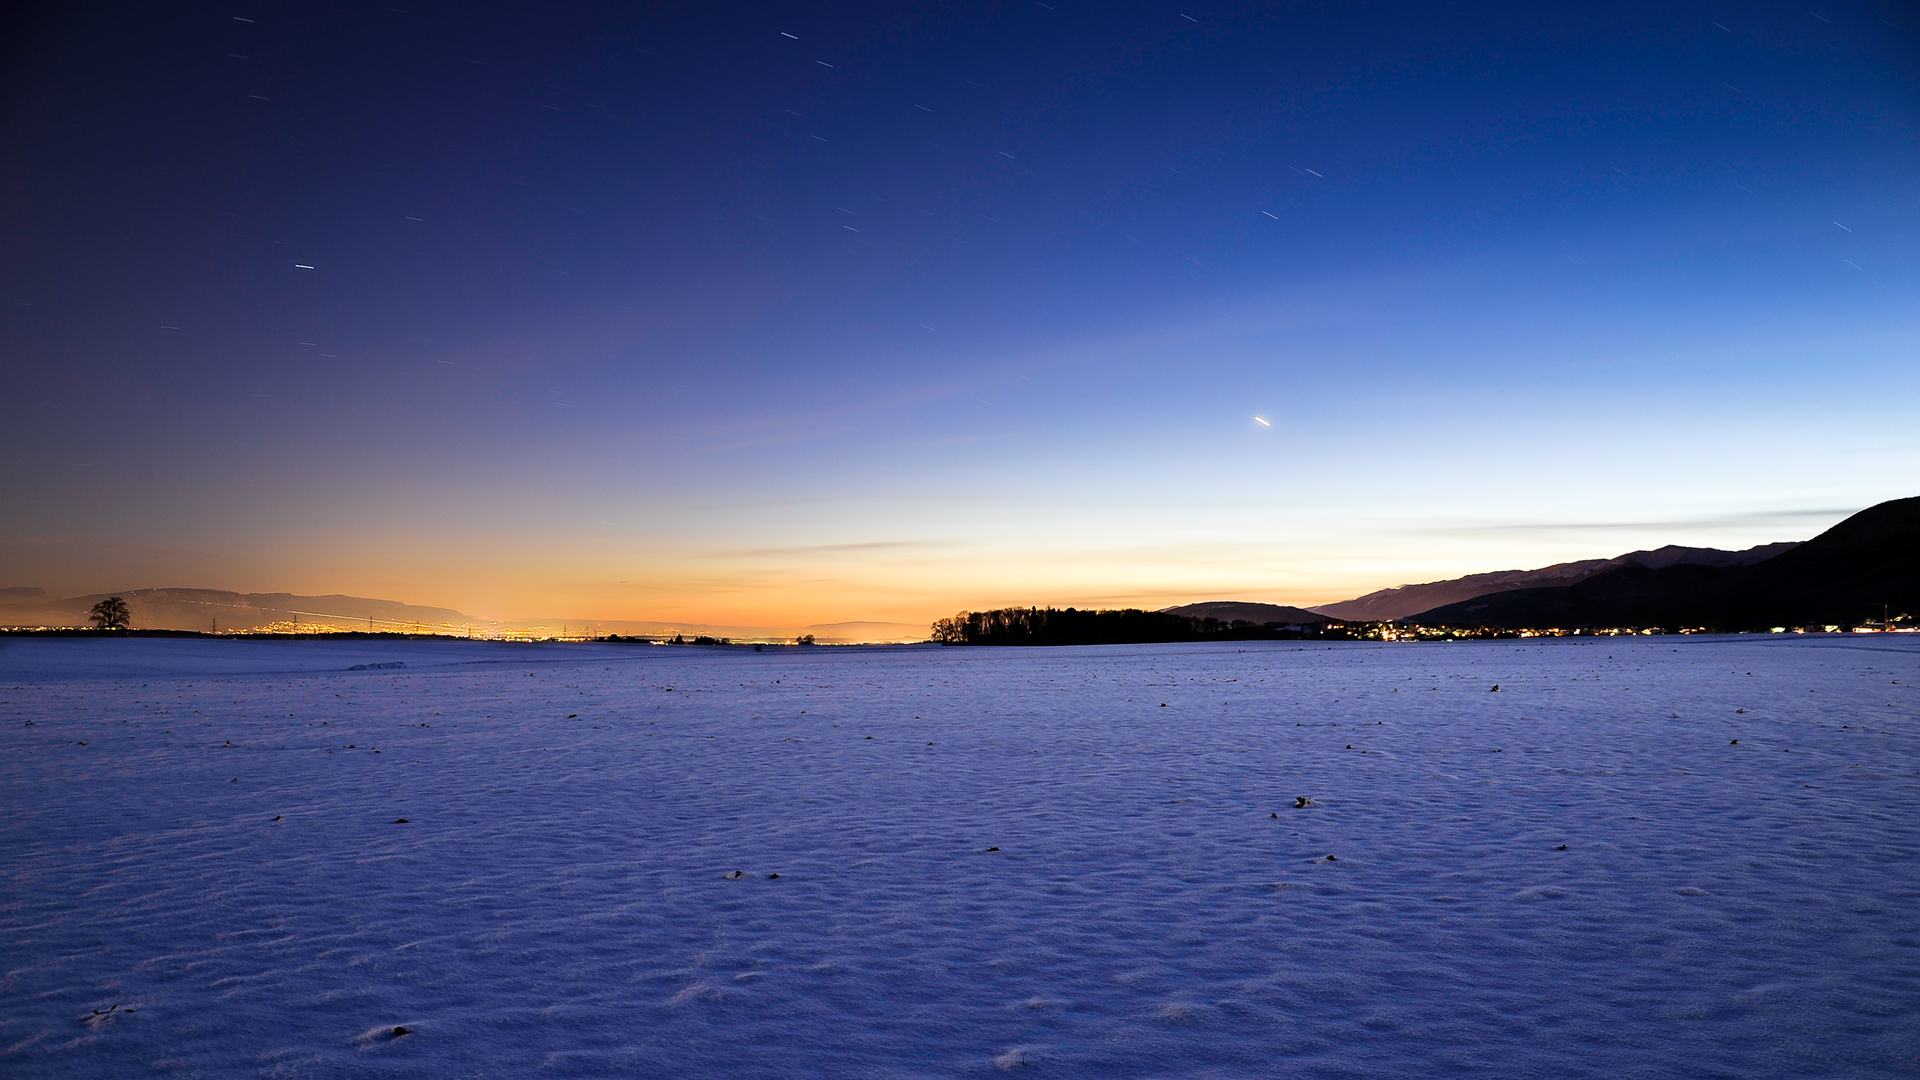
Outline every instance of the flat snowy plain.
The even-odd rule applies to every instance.
[[[0,649],[0,1070],[6,1077],[965,1077],[1017,1072],[1067,1077],[1908,1077],[1920,1061],[1920,640],[1855,637],[1658,638],[1396,645],[1272,643],[1057,649],[720,650],[609,645],[10,639]]]

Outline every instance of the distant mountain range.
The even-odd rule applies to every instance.
[[[1346,621],[1365,622],[1390,621],[1499,592],[1570,586],[1598,575],[1625,568],[1663,569],[1677,564],[1716,567],[1742,566],[1762,562],[1798,546],[1796,542],[1778,542],[1738,551],[1671,546],[1632,552],[1609,559],[1596,559],[1556,564],[1541,569],[1496,571],[1434,582],[1384,589],[1353,599],[1310,609],[1319,615]]]
[[[1856,624],[1881,618],[1883,609],[1896,616],[1920,614],[1920,496],[1882,503],[1851,516],[1815,538],[1763,561],[1726,565],[1678,563],[1660,567],[1629,565],[1586,576],[1571,584],[1494,592],[1416,612],[1407,620],[1432,625],[1471,625],[1503,628],[1586,627],[1702,627],[1721,630],[1758,630],[1778,626]]]
[[[1306,609],[1250,602],[1207,602],[1163,609],[1184,616],[1266,624],[1310,625],[1317,622],[1413,622],[1436,625],[1506,628],[1649,627],[1703,627],[1725,630],[1767,629],[1774,626],[1853,625],[1891,615],[1920,615],[1920,497],[1889,501],[1863,510],[1810,541],[1770,543],[1738,551],[1672,546],[1527,570],[1505,570],[1381,590],[1353,599]]]
[[[135,629],[246,631],[288,627],[296,622],[301,628],[461,634],[470,626],[479,634],[501,629],[520,631],[535,627],[650,637],[678,633],[750,640],[791,638],[808,633],[825,643],[925,641],[924,626],[885,622],[845,622],[793,627],[726,626],[650,621],[599,621],[575,617],[502,623],[478,618],[455,610],[345,595],[307,595],[179,588],[140,589],[62,598],[37,588],[0,588],[0,627],[70,627],[87,625],[90,607],[112,594],[127,601]]]
[[[451,609],[411,605],[393,601],[338,595],[307,596],[283,593],[242,593],[220,590],[177,588],[143,589],[60,598],[34,588],[0,588],[0,626],[85,626],[91,606],[113,594],[126,600],[136,628],[192,630],[251,630],[295,622],[316,628],[367,629],[396,632],[412,630],[450,632],[467,625],[484,626],[484,621]]]

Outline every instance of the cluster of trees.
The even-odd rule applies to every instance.
[[[991,611],[963,612],[932,624],[931,639],[944,645],[1060,645],[1127,644],[1210,640],[1238,640],[1326,636],[1325,631],[1239,621],[1224,623],[1218,620],[1136,609],[1086,610],[1074,609],[1005,608]]]

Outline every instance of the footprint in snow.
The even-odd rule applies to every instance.
[[[1173,1023],[1191,1023],[1200,1020],[1204,1007],[1187,1002],[1173,1002],[1162,1005],[1155,1013],[1160,1019]]]
[[[696,1001],[718,1002],[725,998],[726,994],[723,990],[711,986],[704,982],[697,982],[680,991],[667,1000],[669,1005],[680,1005]]]
[[[1031,1064],[1032,1051],[1028,1048],[1022,1047],[1014,1047],[993,1059],[993,1064],[1002,1071],[1012,1071],[1027,1065]]]

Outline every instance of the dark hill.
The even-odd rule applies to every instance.
[[[1780,626],[1856,624],[1880,617],[1885,604],[1897,615],[1920,612],[1920,497],[1881,503],[1844,520],[1816,538],[1762,562],[1743,566],[1717,566],[1683,563],[1655,569],[1634,565],[1596,574],[1571,585],[1504,592],[1437,607],[1406,620],[1431,625],[1472,625],[1505,628],[1632,626],[1699,627],[1722,630],[1752,630]]]
[[[1317,625],[1335,621],[1333,617],[1297,607],[1253,602],[1236,602],[1223,601],[1194,603],[1162,609],[1164,613],[1199,619],[1212,619],[1228,624],[1239,621],[1261,625],[1276,624],[1300,626]]]

